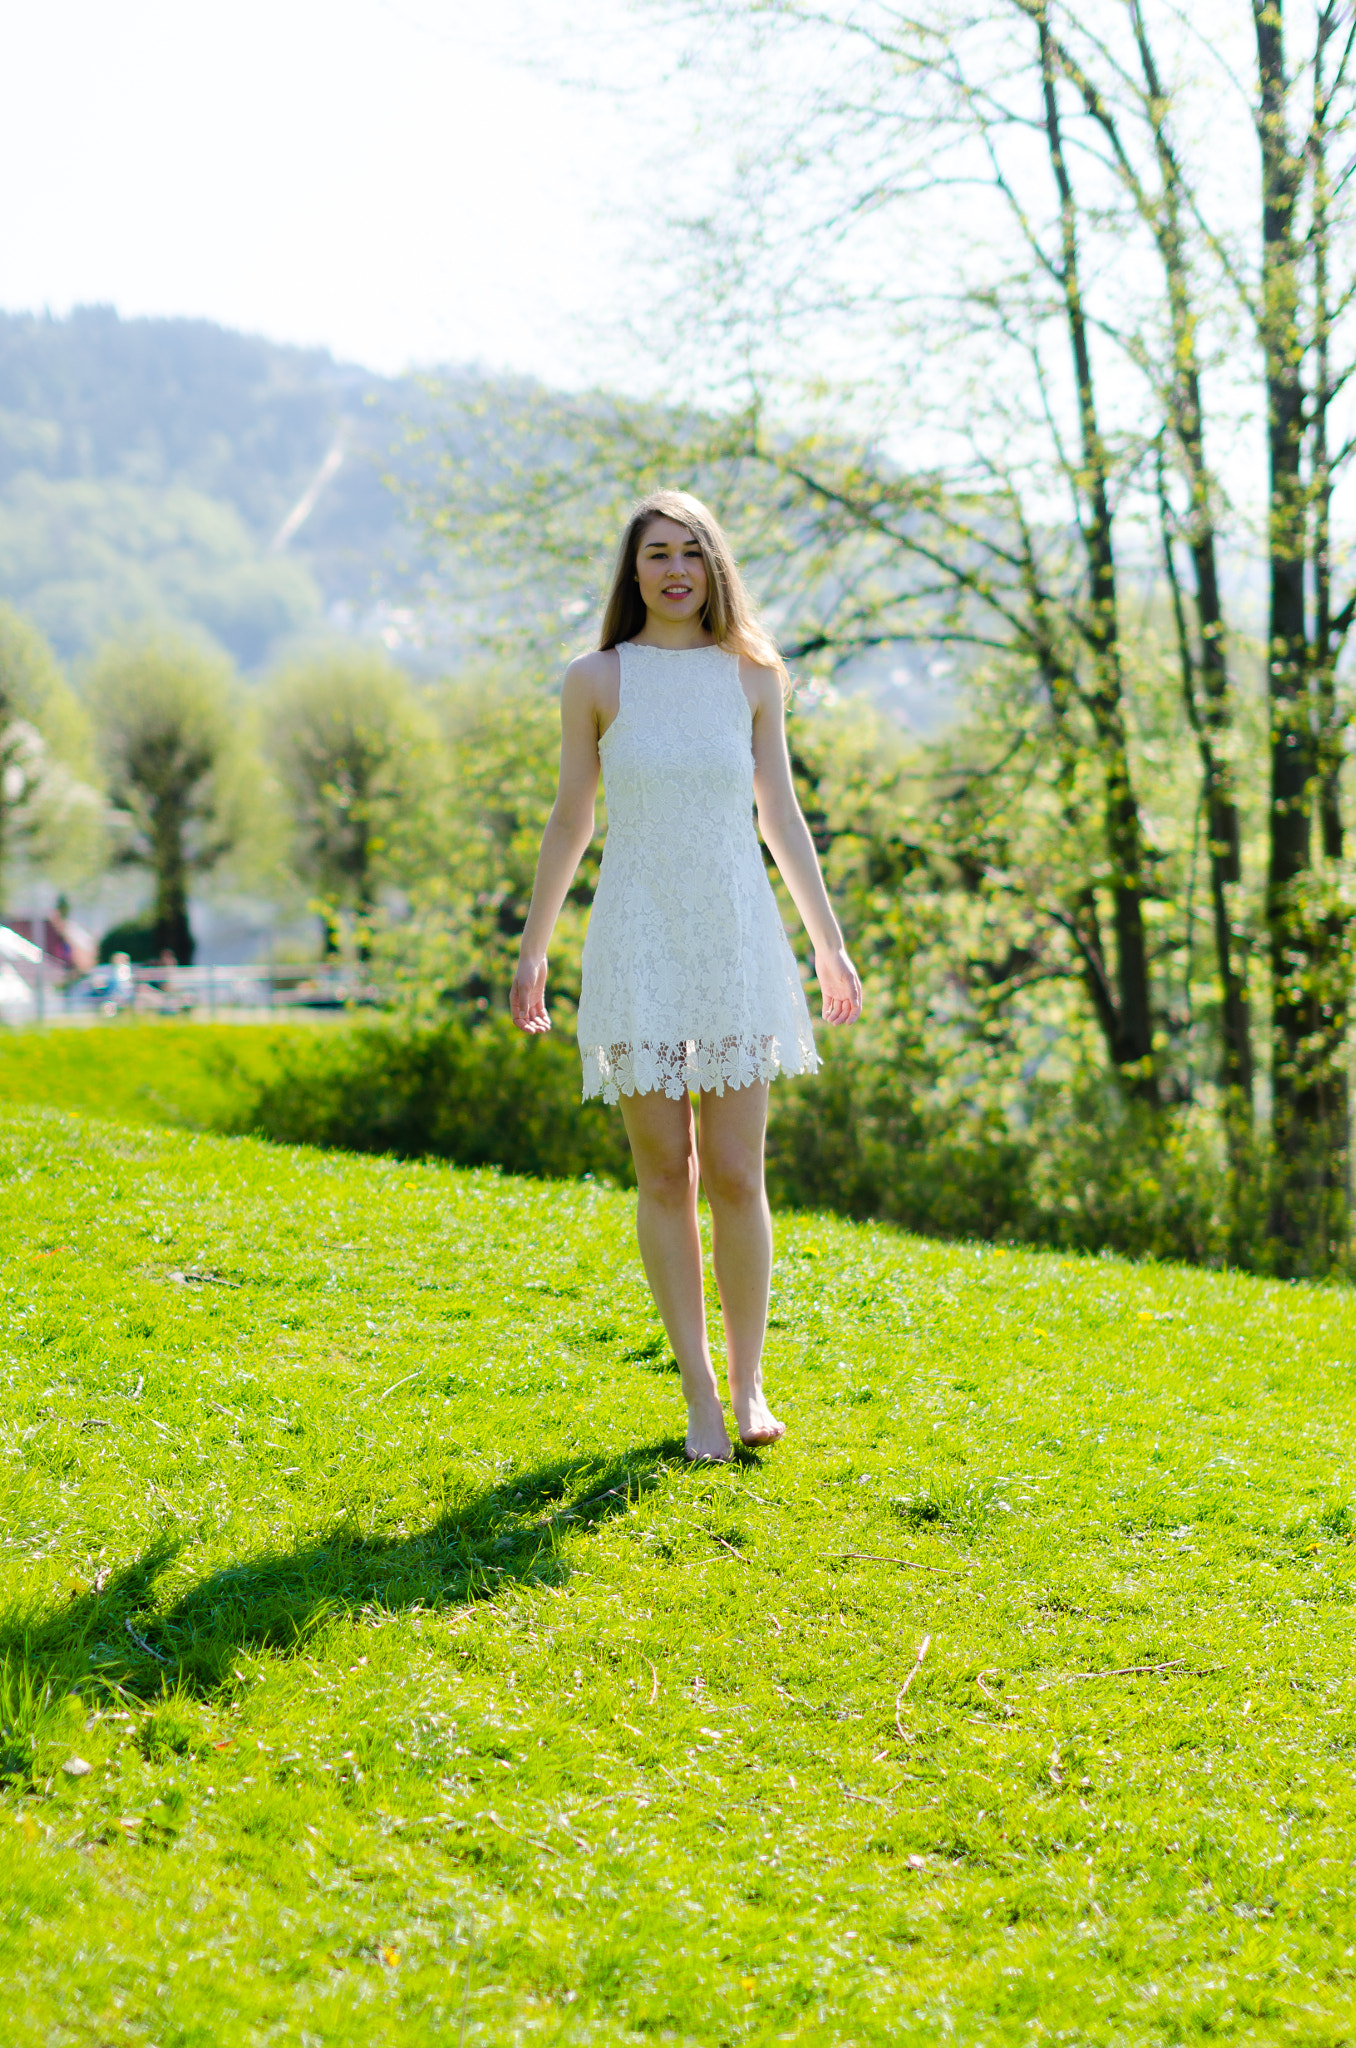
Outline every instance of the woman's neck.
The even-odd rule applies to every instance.
[[[648,611],[646,621],[640,633],[635,636],[635,644],[656,646],[672,650],[693,649],[715,645],[714,636],[697,620],[665,620]]]

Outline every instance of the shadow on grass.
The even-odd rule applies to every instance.
[[[180,1554],[181,1544],[160,1542],[111,1579],[101,1592],[82,1593],[49,1619],[0,1621],[0,1675],[21,1672],[30,1692],[101,1691],[110,1686],[146,1699],[170,1688],[208,1696],[235,1682],[234,1665],[243,1651],[297,1653],[327,1621],[364,1611],[437,1610],[495,1598],[509,1588],[559,1584],[570,1576],[560,1550],[561,1535],[599,1529],[683,1463],[682,1439],[636,1448],[621,1458],[566,1457],[511,1476],[459,1503],[420,1532],[389,1538],[351,1534],[343,1524],[289,1552],[273,1551],[211,1573],[163,1609],[154,1601],[157,1581]]]

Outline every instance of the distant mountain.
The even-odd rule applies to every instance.
[[[108,307],[85,307],[65,318],[0,312],[0,595],[30,614],[67,658],[80,656],[117,626],[156,620],[194,625],[212,633],[247,669],[259,666],[289,640],[326,627],[383,629],[388,645],[400,642],[416,580],[417,544],[383,475],[398,462],[408,425],[427,416],[428,400],[417,379],[387,379],[319,351],[287,347],[197,320],[122,319]]]

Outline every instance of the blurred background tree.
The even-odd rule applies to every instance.
[[[428,868],[438,827],[438,800],[445,778],[437,724],[422,693],[404,672],[378,650],[338,647],[282,671],[268,689],[263,710],[264,740],[288,806],[291,867],[324,907],[327,951],[336,947],[338,920],[346,913],[365,926],[374,916],[382,888],[405,886]]]
[[[96,658],[88,681],[88,697],[109,791],[118,862],[147,868],[153,878],[154,895],[148,921],[150,958],[169,953],[183,966],[195,958],[187,905],[191,878],[210,874],[243,841],[261,772],[244,734],[229,661],[181,638],[163,637],[112,643]]]
[[[541,832],[554,797],[559,751],[559,721],[554,689],[520,660],[511,675],[490,664],[477,667],[432,689],[428,701],[438,720],[440,772],[436,801],[425,814],[429,827],[418,834],[419,860],[406,867],[408,910],[377,933],[372,957],[393,979],[403,1004],[426,1016],[453,1004],[504,1011],[531,893]],[[597,836],[570,889],[553,941],[549,990],[553,1013],[568,1026],[578,1002],[583,937],[602,849]]]
[[[64,679],[51,648],[38,630],[9,606],[0,604],[0,907],[6,902],[17,866],[39,868],[58,884],[71,885],[96,872],[104,852],[103,800],[98,790],[89,723],[80,703]]]

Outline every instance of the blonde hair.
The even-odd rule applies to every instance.
[[[739,573],[728,538],[711,510],[694,496],[680,490],[662,489],[645,496],[632,511],[618,549],[612,582],[603,616],[599,644],[604,651],[634,638],[643,628],[648,617],[638,584],[636,569],[638,553],[647,526],[662,517],[689,529],[701,552],[707,576],[707,598],[701,622],[721,648],[776,671],[786,691],[790,680],[781,654],[762,622]]]

